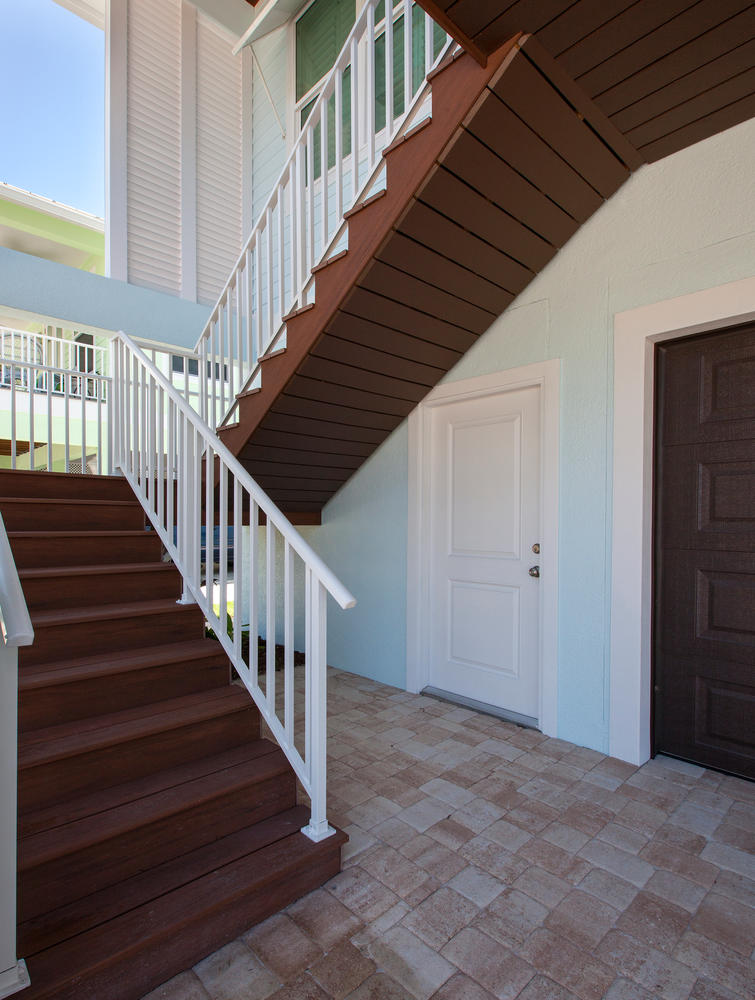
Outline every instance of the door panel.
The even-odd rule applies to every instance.
[[[430,462],[431,473],[430,632],[430,682],[431,686],[537,720],[539,708],[538,580],[529,575],[529,568],[540,560],[530,549],[538,540],[540,509],[540,391],[537,386],[446,403],[431,409]]]
[[[755,326],[750,325],[723,332],[664,343],[657,348],[656,486],[654,645],[654,749],[755,778]]]

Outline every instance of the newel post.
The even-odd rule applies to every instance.
[[[307,592],[309,636],[309,660],[306,674],[307,749],[311,787],[311,815],[309,824],[302,829],[303,833],[315,842],[322,841],[336,832],[327,821],[327,591],[321,582],[308,570]]]
[[[18,650],[0,635],[0,998],[8,997],[28,986],[30,981],[25,963],[17,958],[16,947],[17,812],[17,751],[18,729],[17,710],[18,688]]]

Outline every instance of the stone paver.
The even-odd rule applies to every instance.
[[[145,1000],[588,1000],[739,1000],[752,995],[755,939],[755,785],[661,756],[638,769],[590,750],[463,708],[389,688],[357,676],[329,672],[329,813],[350,836],[339,875],[150,994]]]

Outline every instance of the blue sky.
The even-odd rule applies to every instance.
[[[0,180],[101,216],[104,212],[104,32],[59,6],[54,0],[0,0],[0,135]]]

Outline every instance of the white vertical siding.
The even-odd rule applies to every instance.
[[[128,174],[127,180],[128,279],[131,283],[177,295],[180,291],[181,269],[181,210],[180,71],[181,9],[180,0],[129,0],[127,33],[128,55],[127,113]]]
[[[244,235],[242,231],[242,58],[232,54],[233,39],[200,12],[197,21],[196,163],[197,167],[197,297],[199,302],[213,304],[223,287],[240,251]]]
[[[260,67],[274,100],[279,117],[282,122],[287,122],[287,90],[289,67],[288,27],[284,26],[253,43],[258,64],[254,67],[252,105],[253,120],[252,207],[253,219],[255,223],[285,162],[287,149],[286,144],[260,77]]]

